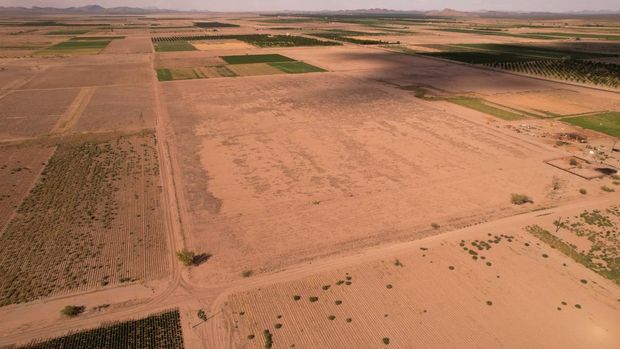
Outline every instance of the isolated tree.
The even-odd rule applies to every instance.
[[[194,264],[196,256],[194,252],[189,251],[186,249],[182,249],[184,250],[178,251],[176,253],[177,259],[186,266],[190,266]]]

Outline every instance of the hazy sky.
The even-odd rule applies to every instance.
[[[554,12],[588,10],[620,10],[620,0],[614,0],[464,0],[385,0],[381,1],[371,0],[300,0],[296,1],[290,0],[0,0],[0,6],[47,6],[60,7],[81,6],[87,4],[98,4],[105,7],[124,6],[144,7],[149,6],[174,9],[194,9],[218,11],[262,11],[285,10],[328,10],[374,8],[385,8],[403,10],[423,10],[449,8],[461,10],[482,10],[539,11],[550,11]]]

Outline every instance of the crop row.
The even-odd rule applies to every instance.
[[[186,41],[209,40],[238,40],[260,47],[282,47],[305,46],[328,46],[339,45],[338,43],[323,41],[311,38],[298,36],[282,35],[254,34],[250,35],[190,35],[168,36],[157,36],[152,38],[153,43],[163,42]]]
[[[125,136],[105,141],[70,141],[60,145],[45,167],[38,182],[22,203],[0,239],[0,306],[30,301],[44,297],[70,292],[158,277],[165,273],[167,262],[165,238],[161,210],[159,170],[153,133],[136,136]]]
[[[99,349],[123,349],[127,348],[142,349],[151,348],[155,349],[162,348],[171,348],[180,349],[184,347],[182,331],[179,310],[170,310],[155,314],[142,319],[116,323],[109,323],[94,329],[71,333],[61,337],[42,341],[38,340],[18,348],[21,349],[80,349],[84,348]]]
[[[568,59],[566,60],[550,60],[519,62],[508,62],[486,63],[487,66],[526,74],[582,83],[598,85],[616,88],[620,87],[620,65],[606,63],[581,60]]]

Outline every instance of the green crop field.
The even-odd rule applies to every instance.
[[[174,41],[162,41],[154,43],[155,50],[158,52],[186,51],[193,51],[198,50],[188,42],[183,40],[176,40]]]
[[[609,63],[598,62],[570,59],[564,60],[523,61],[503,62],[489,62],[487,66],[500,69],[538,76],[568,81],[580,83],[604,86],[615,88],[620,87],[620,65]]]
[[[599,39],[612,41],[616,41],[620,40],[620,35],[599,34],[591,33],[573,33],[551,32],[546,33],[528,33],[531,35],[548,35],[565,38],[576,38]]]
[[[239,25],[229,23],[225,23],[212,21],[210,22],[196,22],[195,21],[194,26],[202,28],[216,28],[235,27],[239,27]]]
[[[575,117],[562,119],[562,121],[585,128],[590,129],[610,135],[614,137],[620,138],[620,112],[608,112],[599,114],[593,115]]]
[[[172,74],[171,73],[169,69],[158,69],[156,70],[157,74],[157,77],[159,81],[169,81],[173,80]]]
[[[168,42],[210,40],[226,40],[233,39],[242,41],[258,47],[285,47],[308,46],[329,46],[340,45],[340,43],[319,40],[312,38],[298,36],[284,35],[250,34],[252,35],[201,35],[185,36],[163,37],[153,37],[152,40],[156,47],[162,43]]]
[[[57,30],[49,32],[45,35],[79,35],[84,34],[90,32],[90,30],[84,30],[76,29],[74,30]]]
[[[261,63],[284,62],[293,62],[296,61],[288,57],[277,54],[265,54],[261,55],[242,55],[224,56],[220,57],[229,64],[240,64]]]
[[[448,59],[473,64],[488,64],[514,62],[522,62],[540,60],[582,59],[605,57],[613,56],[608,54],[585,52],[581,52],[562,50],[540,47],[521,45],[495,44],[462,44],[458,45],[424,45],[424,46],[443,50],[440,52],[428,52],[420,53],[423,55]]]
[[[37,52],[38,55],[78,55],[97,54],[107,47],[112,40],[72,40],[72,39],[57,44],[47,48],[47,49]]]
[[[46,340],[36,340],[28,344],[16,348],[21,349],[79,349],[83,348],[98,349],[123,349],[127,348],[142,349],[150,348],[155,349],[173,348],[180,349],[184,348],[182,329],[178,310],[171,310],[151,315],[145,318],[121,322],[105,324],[97,328],[68,334],[62,337]]]
[[[268,63],[272,66],[277,68],[282,71],[286,73],[298,74],[298,73],[321,72],[325,72],[325,70],[321,68],[303,62],[296,61],[292,62],[278,62]]]
[[[544,35],[547,33],[536,33],[514,34],[509,32],[497,30],[483,30],[475,29],[453,28],[438,28],[431,30],[439,31],[460,33],[481,35],[502,36],[514,37],[523,38],[536,39],[547,40],[556,39],[555,37],[548,35]]]

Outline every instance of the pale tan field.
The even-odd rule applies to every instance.
[[[510,193],[526,193],[534,198],[534,207],[545,207],[578,197],[578,186],[588,185],[578,178],[545,164],[543,160],[560,156],[563,152],[485,124],[484,118],[459,115],[459,109],[443,110],[395,88],[337,74],[318,74],[312,77],[258,77],[242,80],[179,82],[165,86],[168,107],[176,133],[185,194],[191,216],[193,249],[214,254],[211,262],[216,268],[197,268],[190,274],[193,281],[221,282],[239,276],[243,270],[270,271],[304,259],[345,251],[351,248],[433,235],[432,223],[438,223],[448,230],[520,212],[510,201]],[[562,181],[563,189],[556,191],[550,189],[554,177]],[[217,89],[217,93],[206,96],[200,91]]]
[[[501,224],[490,224],[429,238],[402,246],[366,252],[358,257],[332,261],[332,267],[318,266],[319,273],[309,276],[290,276],[288,281],[234,293],[220,301],[224,314],[211,323],[211,329],[217,328],[223,334],[213,339],[207,337],[214,332],[206,332],[203,338],[212,345],[220,347],[263,348],[265,341],[263,331],[268,330],[273,336],[273,348],[372,348],[384,346],[383,338],[389,339],[389,347],[408,348],[414,345],[430,348],[478,347],[615,348],[620,344],[615,328],[620,319],[620,292],[617,285],[576,263],[524,231],[524,225],[535,224],[551,226],[551,220],[567,215],[579,214],[584,208],[580,207],[559,213],[549,210],[539,217],[506,220]],[[610,206],[604,205],[587,208],[605,210]],[[464,247],[476,252],[477,261]],[[488,248],[475,248],[481,244],[488,241]]]
[[[191,44],[199,50],[203,51],[216,50],[225,50],[244,49],[248,49],[253,48],[253,46],[244,42],[237,40],[203,40],[201,41],[192,41]]]
[[[379,347],[480,348],[615,348],[619,346],[620,290],[606,269],[617,252],[620,179],[601,173],[620,168],[617,138],[565,123],[566,115],[620,111],[619,91],[533,77],[418,55],[406,50],[433,44],[494,43],[540,45],[585,51],[619,52],[615,41],[542,40],[511,36],[539,31],[605,33],[612,27],[586,28],[588,21],[459,18],[453,22],[349,21],[229,14],[172,13],[143,16],[57,16],[52,19],[69,25],[37,26],[0,23],[0,73],[0,323],[0,346],[19,345],[113,322],[143,317],[162,310],[180,309],[184,348],[265,348],[267,329],[276,348],[375,348]],[[151,37],[256,34],[307,36],[330,29],[358,31],[362,39],[400,41],[399,48],[344,42],[342,46],[258,47],[236,40],[191,41],[197,51],[154,52]],[[58,42],[69,40],[74,34],[46,35],[53,30],[89,30],[88,35],[124,35],[96,54],[64,57],[32,55]],[[246,54],[280,54],[327,70],[316,74],[288,74],[266,63],[229,65],[220,57]],[[522,118],[507,120],[453,101],[466,96],[505,112],[523,112]],[[503,36],[448,32],[436,28],[501,27]],[[565,244],[552,247],[533,235],[544,233],[524,228],[535,224]],[[565,255],[566,246],[595,262],[587,268]],[[234,28],[195,28],[197,20],[240,24]],[[198,255],[190,267],[177,261],[175,253],[186,249]],[[67,305],[85,306],[84,313],[72,319],[59,312]],[[511,202],[512,194],[526,194],[533,202],[518,205]],[[198,318],[198,310],[205,310],[208,321]],[[604,212],[613,224],[591,212]],[[596,25],[616,24],[598,19]],[[555,219],[565,223],[556,230]]]

